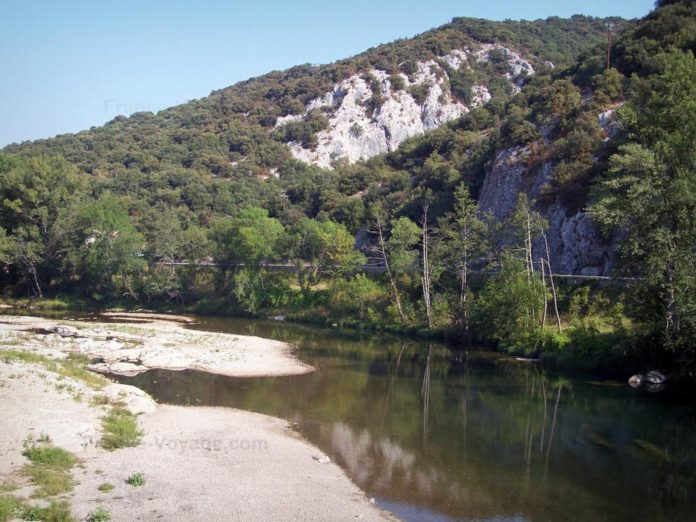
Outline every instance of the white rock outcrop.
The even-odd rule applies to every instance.
[[[457,99],[450,93],[448,70],[470,67],[470,61],[483,62],[488,60],[491,52],[496,49],[503,53],[509,68],[505,75],[513,89],[518,90],[527,76],[534,74],[533,66],[517,53],[502,46],[484,44],[477,50],[454,50],[434,60],[417,62],[417,69],[410,76],[399,74],[405,88],[395,89],[386,70],[373,69],[366,75],[354,75],[336,84],[332,90],[308,102],[302,114],[279,117],[275,124],[276,128],[291,122],[300,120],[317,108],[325,112],[329,120],[328,128],[317,133],[317,147],[309,149],[296,142],[290,142],[289,146],[295,158],[307,163],[330,168],[337,159],[351,163],[395,150],[406,139],[436,128],[465,114],[472,108],[483,105],[491,99],[487,86],[480,84],[473,86],[469,107]],[[381,101],[376,108],[370,104],[377,98]]]

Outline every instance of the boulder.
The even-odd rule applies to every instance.
[[[76,328],[70,326],[60,325],[52,326],[47,329],[47,330],[62,337],[75,337],[79,335],[80,331]]]
[[[119,401],[124,403],[125,407],[133,414],[150,413],[155,411],[157,407],[156,402],[146,393],[138,388],[132,386],[114,383],[109,385],[101,390],[110,401],[115,402]]]
[[[656,370],[652,370],[646,374],[645,379],[647,383],[655,385],[660,385],[665,383],[667,379],[664,374]]]
[[[637,374],[632,376],[631,376],[628,381],[629,385],[634,388],[636,388],[640,387],[643,383],[645,379],[645,376],[641,374]]]

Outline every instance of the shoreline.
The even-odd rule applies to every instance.
[[[27,460],[22,454],[23,443],[29,434],[35,438],[44,435],[56,446],[72,452],[81,463],[71,471],[76,485],[71,492],[54,498],[68,500],[76,520],[84,520],[99,507],[108,511],[113,520],[151,519],[174,520],[254,519],[275,520],[299,519],[308,520],[395,520],[392,515],[376,507],[336,464],[292,430],[288,422],[274,417],[228,408],[158,405],[138,388],[103,381],[105,387],[56,373],[47,365],[39,362],[9,358],[10,354],[23,350],[38,357],[59,361],[68,350],[50,348],[51,344],[76,344],[56,340],[57,333],[44,334],[26,331],[26,327],[59,326],[38,318],[26,318],[10,324],[0,322],[0,400],[4,406],[0,432],[0,484],[18,498],[28,499],[37,489],[21,471]],[[137,421],[144,434],[140,445],[109,451],[98,446],[102,431],[101,420],[115,400],[137,414]],[[272,350],[287,361],[286,370],[298,372],[307,368],[297,366],[293,356],[277,346]],[[138,472],[144,477],[145,484],[137,488],[124,482],[128,477]],[[250,371],[249,359],[240,358],[236,365]],[[171,332],[170,326],[154,326],[155,333]],[[114,486],[108,493],[98,488],[105,483]],[[146,328],[160,322],[162,318],[153,318]],[[97,323],[85,323],[87,332]],[[261,367],[254,362],[254,371],[262,371]]]
[[[293,347],[288,343],[252,336],[191,330],[183,327],[193,321],[177,315],[171,320],[159,314],[118,313],[110,316],[124,322],[99,322],[72,320],[59,320],[29,316],[0,315],[0,334],[17,343],[24,342],[29,349],[48,356],[78,354],[100,361],[91,365],[89,369],[102,373],[133,375],[152,369],[175,370],[195,370],[233,377],[249,377],[297,375],[311,372],[315,369],[292,356]]]

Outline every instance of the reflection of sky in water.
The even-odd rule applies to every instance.
[[[344,337],[329,331],[260,321],[214,320],[200,326],[286,340],[300,347],[299,356],[319,369],[308,375],[278,378],[235,379],[194,372],[151,372],[123,381],[143,387],[162,402],[230,406],[290,419],[301,433],[339,464],[356,484],[380,505],[407,520],[514,522],[557,520],[577,522],[655,520],[691,520],[696,505],[696,426],[692,409],[637,394],[622,383],[566,378],[523,363],[507,362],[490,353],[471,354],[462,365],[452,366],[444,350],[435,344],[430,356],[427,344],[367,335],[362,339]]]

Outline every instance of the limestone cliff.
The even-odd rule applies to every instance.
[[[554,201],[550,204],[537,205],[536,209],[548,221],[547,238],[552,267],[555,273],[589,275],[605,275],[609,273],[614,261],[614,247],[611,240],[600,233],[589,215],[584,211],[570,212],[558,201]],[[520,193],[526,193],[531,201],[536,201],[553,176],[554,163],[545,162],[540,168],[530,171],[527,166],[530,155],[530,147],[513,146],[499,151],[485,177],[479,196],[478,202],[480,214],[489,214],[495,222],[500,222],[508,217],[514,206]],[[612,110],[598,114],[598,120],[608,137],[615,134],[616,128]],[[535,257],[544,256],[545,248],[543,242],[539,241],[534,245]]]
[[[395,150],[406,139],[436,128],[467,113],[472,108],[486,103],[492,98],[485,84],[472,85],[468,105],[456,98],[451,91],[448,71],[471,68],[473,64],[490,61],[493,52],[503,63],[501,75],[507,79],[513,91],[517,91],[527,78],[535,72],[531,63],[516,52],[498,45],[482,44],[479,48],[454,50],[436,59],[417,62],[415,71],[410,76],[402,73],[392,76],[380,69],[372,69],[366,74],[352,76],[335,85],[332,90],[306,104],[302,114],[284,116],[277,119],[275,127],[303,119],[313,110],[322,110],[329,118],[329,127],[317,134],[318,144],[314,149],[309,149],[296,142],[289,143],[293,156],[304,162],[330,168],[335,161],[344,160],[351,163]]]

